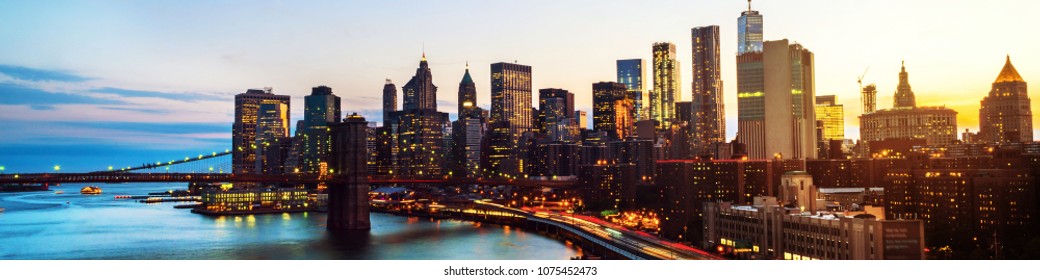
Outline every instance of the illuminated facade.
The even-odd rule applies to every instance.
[[[288,104],[278,103],[273,102],[260,104],[257,117],[256,136],[254,145],[255,149],[255,172],[259,174],[279,174],[284,171],[287,158],[287,154],[291,144],[291,138],[288,137],[289,125],[289,119]]]
[[[340,108],[340,98],[332,93],[332,89],[326,86],[319,86],[312,89],[311,95],[305,97],[304,128],[303,153],[300,168],[301,172],[312,173],[317,173],[322,162],[327,162],[326,157],[331,149],[328,136],[328,124],[339,122],[342,116]],[[297,129],[301,129],[298,125]]]
[[[564,89],[548,88],[539,90],[539,106],[538,115],[540,127],[538,129],[540,133],[547,134],[565,119],[574,117],[575,112],[574,107],[574,94]]]
[[[979,135],[982,141],[988,143],[1000,143],[1033,142],[1033,131],[1030,99],[1027,94],[1027,84],[1018,73],[1010,61],[1009,55],[1002,70],[993,84],[990,93],[981,101],[980,116],[980,128]]]
[[[629,97],[633,99],[636,121],[644,119],[649,116],[649,107],[647,93],[644,87],[645,80],[645,62],[641,59],[626,59],[622,60],[617,60],[617,82],[625,84],[628,90]]]
[[[675,104],[678,98],[678,93],[681,92],[680,79],[681,78],[679,64],[676,55],[675,45],[668,42],[662,42],[653,44],[653,65],[654,87],[650,94],[650,118],[658,122],[657,129],[665,129],[669,128],[676,117]]]
[[[693,64],[692,68],[693,74],[693,83],[692,114],[690,128],[691,152],[695,155],[701,155],[712,154],[716,144],[725,142],[725,115],[723,93],[723,84],[721,78],[721,71],[719,37],[719,26],[711,26],[699,27],[691,29]]]
[[[595,130],[607,132],[607,137],[613,140],[620,140],[630,135],[634,125],[631,115],[633,108],[632,100],[628,98],[626,85],[614,82],[600,82],[593,84],[593,125]]]
[[[394,173],[416,176],[431,176],[440,175],[449,171],[445,166],[444,133],[444,126],[448,119],[448,114],[436,110],[436,87],[432,82],[432,74],[424,55],[417,70],[415,75],[403,88],[404,110],[393,113],[391,119],[395,121],[397,126],[397,163]]]
[[[816,99],[815,111],[816,119],[823,122],[823,140],[844,140],[844,108],[842,104],[837,104],[835,95],[828,95],[826,96],[817,96]]]
[[[476,105],[477,101],[476,87],[470,74],[468,65],[459,86],[458,99],[459,97],[458,119],[453,125],[454,144],[450,146],[454,159],[455,173],[472,177],[479,176],[480,172],[481,146],[483,137],[485,133],[486,111]]]
[[[918,139],[924,139],[927,145],[953,144],[957,139],[957,111],[943,107],[915,107],[916,103],[908,82],[908,76],[904,65],[899,76],[900,82],[895,99],[895,108],[880,110],[860,116],[860,133],[862,141],[866,141],[869,147],[871,141]]]
[[[290,104],[290,96],[284,95],[275,95],[269,88],[264,90],[251,89],[244,93],[235,95],[235,121],[233,125],[232,138],[232,167],[234,173],[255,173],[256,161],[256,140],[259,109],[261,104],[285,104],[285,112],[289,112]],[[288,132],[287,127],[283,135],[287,136]],[[288,127],[288,118],[284,122]]]
[[[308,199],[308,191],[300,189],[280,188],[278,189],[230,189],[226,190],[216,189],[204,191],[201,196],[203,213],[222,214],[241,212],[288,212],[312,210],[314,205]]]
[[[534,120],[532,109],[532,84],[531,66],[503,62],[491,64],[491,106],[489,124],[494,133],[501,134],[499,140],[490,144],[490,149],[496,151],[491,155],[489,167],[495,167],[491,172],[496,175],[515,177],[521,175],[524,164],[523,160],[524,156],[516,151],[519,144],[519,139],[533,128]]]

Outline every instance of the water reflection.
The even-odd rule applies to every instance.
[[[51,190],[65,190],[66,194],[42,193],[0,193],[0,206],[7,209],[0,217],[0,259],[566,259],[579,253],[575,247],[537,234],[525,234],[525,229],[449,220],[433,220],[373,213],[371,217],[373,227],[371,231],[331,233],[325,230],[325,213],[300,213],[227,217],[215,217],[192,214],[186,209],[174,209],[172,204],[146,204],[114,199],[112,195],[141,195],[178,187],[167,185],[102,185],[105,195],[85,196],[77,194],[82,185],[68,184]]]

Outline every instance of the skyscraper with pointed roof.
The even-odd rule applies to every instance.
[[[407,174],[415,176],[437,176],[448,173],[449,169],[444,167],[446,152],[444,148],[444,128],[448,121],[448,114],[436,110],[436,92],[437,88],[432,81],[432,74],[424,52],[419,67],[409,82],[403,88],[403,110],[391,114],[391,118],[397,125],[396,131],[397,139],[397,164],[394,174]]]
[[[894,98],[894,108],[911,108],[916,107],[916,101],[915,96],[908,81],[908,74],[905,68],[905,62],[903,62],[901,67],[901,71],[899,74],[899,83],[897,87]]]
[[[1030,99],[1027,94],[1027,85],[1010,61],[1010,57],[1008,55],[1005,65],[992,85],[992,89],[987,96],[982,99],[980,110],[980,139],[988,143],[1006,143],[1033,142],[1033,133],[1031,107]]]

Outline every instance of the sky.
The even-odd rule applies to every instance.
[[[576,108],[591,112],[591,84],[616,79],[616,59],[643,58],[649,64],[652,43],[666,41],[676,44],[682,75],[681,101],[691,100],[691,27],[719,25],[728,139],[736,135],[736,21],[748,3],[742,0],[658,1],[589,0],[474,1],[0,1],[0,164],[8,172],[44,172],[59,164],[67,171],[85,171],[173,159],[228,149],[233,119],[233,95],[251,88],[273,87],[275,93],[293,96],[292,123],[302,118],[303,98],[313,86],[328,85],[343,99],[343,112],[358,112],[372,121],[381,121],[381,91],[386,78],[401,86],[413,75],[424,50],[432,69],[440,110],[455,114],[458,84],[468,62],[478,90],[478,106],[489,108],[490,64],[505,61],[533,66],[533,88],[564,88],[576,94]],[[847,138],[858,138],[858,115],[862,114],[856,79],[869,67],[863,82],[878,85],[878,108],[890,108],[901,61],[905,61],[918,105],[946,106],[957,110],[959,130],[978,130],[978,102],[988,93],[1008,54],[1027,83],[1040,73],[1040,43],[1030,28],[1040,25],[1040,20],[1027,13],[1040,8],[1036,1],[913,1],[759,0],[751,5],[763,14],[765,40],[790,39],[815,52],[816,95],[836,95],[845,108]]]

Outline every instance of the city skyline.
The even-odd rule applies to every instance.
[[[13,30],[0,30],[0,37],[12,43],[9,52],[0,53],[0,80],[3,129],[21,132],[0,143],[5,155],[19,156],[23,147],[49,148],[79,141],[109,146],[113,151],[126,144],[147,150],[181,149],[167,153],[179,156],[185,151],[225,150],[229,145],[232,108],[227,101],[247,88],[274,87],[274,94],[289,95],[299,105],[312,86],[328,85],[344,99],[343,112],[359,112],[371,121],[380,121],[381,87],[385,78],[404,82],[424,48],[430,59],[430,68],[441,73],[432,83],[443,85],[442,92],[457,92],[454,83],[469,61],[476,83],[478,107],[490,108],[489,64],[501,61],[533,66],[532,89],[559,87],[575,93],[577,110],[591,111],[591,83],[614,80],[616,59],[638,58],[651,61],[650,45],[660,40],[675,43],[679,65],[690,64],[689,27],[719,25],[728,141],[736,134],[736,18],[746,7],[746,1],[727,3],[674,3],[678,6],[704,7],[708,16],[646,16],[655,21],[648,34],[625,37],[615,42],[619,50],[537,48],[518,50],[495,48],[493,40],[474,38],[461,39],[455,34],[391,34],[405,42],[346,44],[341,48],[322,46],[321,40],[338,36],[296,38],[296,43],[269,41],[270,46],[229,52],[226,39],[213,39],[214,34],[165,21],[170,18],[147,19],[148,4],[117,9],[100,7],[77,11],[65,5],[43,13],[43,19],[69,13],[87,13],[87,35],[108,29],[109,37],[84,38],[69,34],[68,22],[56,20],[25,35]],[[928,39],[932,34],[921,33],[919,39],[975,48],[954,62],[947,50],[921,49],[930,44],[896,44],[905,34],[876,35],[870,39],[877,42],[823,40],[816,25],[808,24],[795,12],[772,1],[757,1],[752,6],[764,16],[764,40],[799,39],[816,53],[817,95],[837,95],[845,108],[846,138],[858,139],[859,98],[854,78],[870,67],[865,83],[877,83],[879,109],[889,108],[897,80],[898,60],[905,60],[914,73],[913,88],[920,104],[943,105],[958,111],[959,128],[977,131],[979,100],[986,96],[1008,53],[1027,83],[1039,63],[1023,49],[1008,49],[1011,45],[1025,46],[1018,37],[1004,36],[1009,43],[983,47],[953,38]],[[798,7],[881,10],[894,14],[927,10],[873,3],[869,6],[798,3]],[[175,51],[149,44],[158,38],[140,32],[170,26],[169,39],[181,39],[187,50]],[[593,44],[596,36],[614,31],[608,26],[591,25],[583,31],[569,31],[580,35],[565,39]],[[1027,4],[974,7],[935,6],[951,11],[1000,14],[997,9],[1018,9]],[[319,27],[318,35],[337,35],[327,28],[343,27],[346,37],[355,29],[362,34],[379,30],[347,20],[348,24]],[[42,35],[49,32],[87,44],[79,48],[57,49]],[[438,5],[437,10],[448,10],[454,5],[472,5],[467,11],[481,11],[489,14],[466,13],[478,18],[489,17],[497,4],[465,3]],[[536,26],[529,29],[544,31],[517,35],[537,43],[555,40],[561,35]],[[990,28],[993,37],[1009,31],[993,27],[1007,25],[1010,17],[957,29]],[[682,75],[676,101],[690,101],[690,73],[679,71]],[[245,8],[292,16],[296,10],[276,4],[260,5]],[[454,113],[456,95],[443,93],[437,100],[437,110]],[[918,17],[902,26],[911,30],[934,28],[928,19]],[[218,31],[237,27],[247,35],[272,26],[218,26]],[[8,164],[10,169],[40,170],[58,162],[75,168],[65,161],[21,167]],[[129,58],[113,59],[117,53],[109,49],[112,40],[127,44],[119,49]],[[137,21],[146,23],[142,28],[102,28]],[[415,7],[396,9],[361,6],[380,11],[421,12]],[[290,113],[290,124],[302,119],[303,111],[299,107]],[[99,14],[142,13],[100,20]],[[85,165],[85,169],[106,164],[134,164],[138,162],[105,162]],[[290,36],[296,29],[286,28],[270,36]],[[475,24],[461,28],[460,33],[487,28]],[[312,46],[320,46],[325,49],[298,57]],[[35,140],[62,135],[61,140],[39,143]],[[530,13],[544,17],[554,13],[547,9]],[[836,16],[830,13],[822,13],[813,23]],[[859,27],[865,32],[885,32],[876,27]],[[617,3],[597,3],[597,8],[617,7]],[[608,17],[583,16],[606,22]],[[93,61],[108,57],[110,64]],[[861,10],[854,17],[872,14]],[[553,3],[567,7],[579,3]],[[18,22],[37,23],[26,17]],[[211,49],[205,43],[221,42]],[[149,161],[157,156],[147,155],[141,158]],[[847,52],[859,50],[858,58]],[[185,9],[200,9],[187,3]],[[429,27],[431,31],[451,28]],[[67,139],[69,131],[79,132]],[[47,52],[61,55],[40,56]],[[519,26],[507,30],[523,31]],[[136,35],[148,40],[133,40]]]

